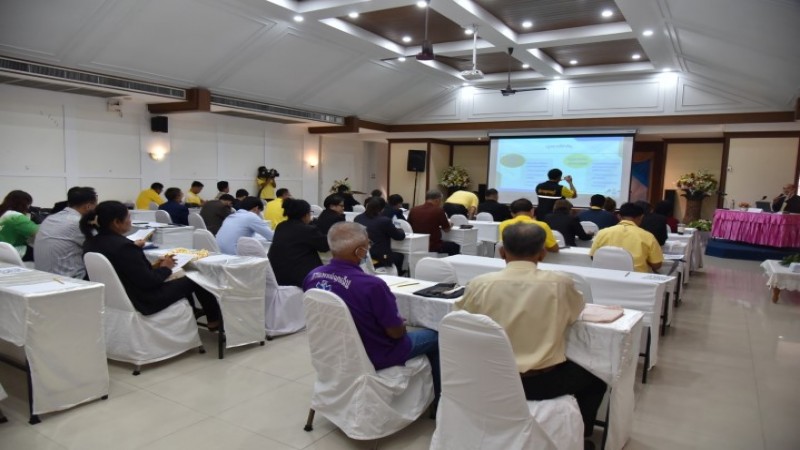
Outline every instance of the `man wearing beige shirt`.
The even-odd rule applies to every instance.
[[[584,306],[584,302],[569,276],[559,272],[538,270],[537,265],[546,255],[544,230],[536,224],[518,223],[506,227],[502,234],[504,245],[500,253],[507,263],[506,268],[499,272],[485,274],[475,278],[468,284],[464,297],[456,303],[455,309],[462,309],[471,313],[487,315],[503,327],[511,343],[527,400],[543,400],[569,394],[576,397],[584,422],[584,436],[591,436],[597,411],[602,401],[606,388],[605,383],[580,366],[566,359],[565,331],[578,317]],[[587,440],[585,448],[593,448],[593,444]]]

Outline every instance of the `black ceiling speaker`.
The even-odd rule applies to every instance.
[[[159,132],[168,133],[168,116],[155,116],[151,118],[151,132]]]

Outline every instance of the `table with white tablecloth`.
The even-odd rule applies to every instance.
[[[39,422],[36,415],[70,408],[79,404],[107,396],[109,392],[109,377],[107,364],[103,321],[104,307],[104,285],[97,283],[57,276],[50,273],[27,269],[0,263],[0,352],[4,361],[29,371],[31,423]]]
[[[468,229],[463,229],[456,227],[452,227],[450,231],[442,231],[442,240],[454,242],[460,246],[460,254],[477,255],[478,234],[478,230],[474,228]]]
[[[777,303],[781,290],[800,291],[800,273],[793,272],[791,267],[781,265],[779,260],[766,260],[760,265],[764,270],[766,278],[768,278],[767,285],[772,290],[772,299],[773,303]]]
[[[406,233],[404,240],[391,240],[391,249],[396,252],[400,253],[404,255],[404,269],[407,269],[413,278],[416,265],[419,260],[425,257],[436,256],[429,251],[429,234],[419,233]]]
[[[578,321],[570,327],[567,337],[566,355],[570,359],[588,370],[608,384],[611,389],[609,396],[610,402],[610,416],[608,420],[608,437],[606,443],[606,449],[621,449],[627,441],[630,434],[633,420],[634,398],[634,381],[641,338],[643,312],[626,309],[623,316],[614,322],[606,324]],[[441,299],[418,296],[414,292],[436,283],[391,276],[381,275],[396,297],[399,312],[412,325],[436,330],[443,317],[453,309],[453,305],[457,299]],[[407,283],[419,283],[412,285]]]
[[[693,271],[703,267],[703,252],[701,234],[692,228],[687,228],[683,234],[673,233],[669,233],[667,240],[670,241],[676,241],[684,243],[689,246],[689,250],[687,254],[689,258],[687,261],[690,270]]]

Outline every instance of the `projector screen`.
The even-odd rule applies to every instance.
[[[620,204],[628,200],[629,192],[633,135],[579,135],[567,136],[491,137],[489,186],[498,190],[500,203],[509,203],[519,198],[527,198],[537,205],[536,185],[547,180],[547,172],[555,167],[563,171],[563,176],[571,175],[579,197],[569,200],[577,207],[588,207],[590,197],[595,194],[610,196]]]

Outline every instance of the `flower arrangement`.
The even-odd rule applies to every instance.
[[[738,205],[739,208],[746,209],[751,207],[750,203],[746,202],[740,202]]]
[[[441,185],[449,188],[462,187],[468,187],[471,182],[469,175],[465,169],[459,166],[451,166],[446,168],[442,174]]]
[[[699,231],[711,231],[712,224],[711,220],[702,219],[698,219],[689,223],[688,227],[697,229]]]
[[[800,262],[800,254],[796,253],[796,254],[789,255],[783,258],[780,264],[784,266],[789,266],[793,263],[795,263]]]
[[[346,187],[346,190],[349,191],[351,190],[351,186],[347,176],[346,178],[345,178],[341,180],[334,180],[334,182],[329,191],[330,194],[338,193],[340,189],[342,186]]]
[[[718,185],[718,181],[704,169],[697,172],[686,173],[676,181],[676,186],[686,192],[682,195],[689,199],[701,199],[714,193]]]

